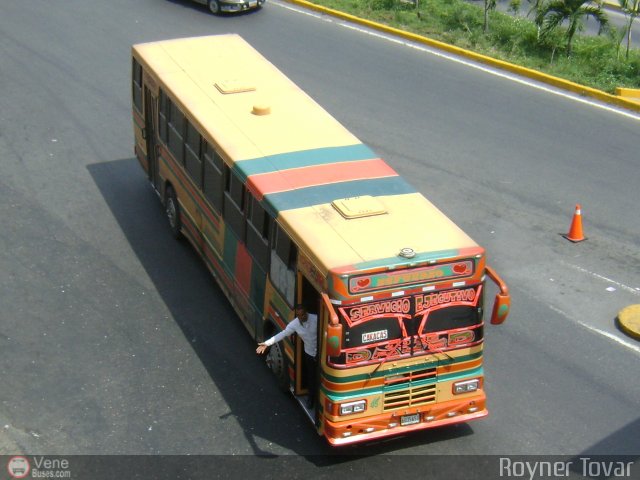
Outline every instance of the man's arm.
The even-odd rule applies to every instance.
[[[268,339],[263,342],[259,343],[255,353],[262,354],[265,352],[268,347],[295,333],[295,327],[294,323],[299,320],[296,318],[286,326],[286,328],[282,331]]]

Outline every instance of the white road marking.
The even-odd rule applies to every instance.
[[[581,272],[608,283],[615,285],[620,288],[637,296],[640,296],[640,287],[631,287],[612,279],[594,272],[592,272],[584,268],[577,265],[572,264],[563,262],[567,266]]]
[[[552,310],[569,320],[576,323],[590,331],[610,339],[623,346],[639,354],[640,354],[640,346],[634,344],[623,339],[612,333],[597,328],[575,319],[560,309],[552,305],[548,304],[548,307]]]
[[[332,23],[362,33],[408,47],[476,69],[492,75],[518,83],[558,96],[613,113],[621,115],[640,122],[640,115],[629,111],[599,102],[565,91],[556,89],[534,81],[477,63],[416,43],[396,37],[391,34],[382,33],[327,15],[305,10],[301,8],[273,1],[271,4],[327,22]]]

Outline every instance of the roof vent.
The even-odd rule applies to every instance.
[[[271,108],[269,105],[265,104],[256,104],[253,106],[252,113],[255,115],[261,116],[270,114],[271,112]]]
[[[344,217],[347,219],[359,218],[384,214],[387,212],[383,204],[375,198],[367,195],[367,196],[352,197],[335,200],[332,202],[332,206]]]

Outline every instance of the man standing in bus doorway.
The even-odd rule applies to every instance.
[[[258,354],[262,354],[266,351],[268,347],[295,333],[302,339],[304,347],[303,364],[303,370],[309,392],[309,396],[307,403],[307,408],[313,408],[316,394],[316,364],[317,342],[317,315],[308,313],[304,305],[298,303],[295,307],[295,313],[296,317],[288,324],[284,330],[263,342],[258,344],[256,351]]]

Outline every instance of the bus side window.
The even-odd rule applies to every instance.
[[[225,189],[223,207],[223,217],[227,226],[233,231],[241,242],[245,242],[245,229],[246,225],[244,213],[245,207],[245,196],[246,188],[238,176],[225,164],[224,169]]]
[[[279,292],[283,295],[290,306],[294,306],[295,294],[295,268],[297,256],[297,248],[280,226],[276,224],[274,238],[272,244],[271,257],[270,276],[273,283]]]
[[[267,272],[269,268],[270,250],[269,240],[272,227],[272,219],[259,202],[253,195],[249,193],[248,197],[246,245],[249,252],[263,271]]]
[[[191,123],[187,121],[186,124],[185,160],[185,166],[186,170],[198,188],[202,188],[202,164],[200,148],[201,141],[201,137]]]
[[[168,132],[167,128],[169,112],[169,103],[170,101],[167,97],[163,89],[160,90],[159,105],[158,114],[159,136],[162,141],[165,145],[168,144]]]
[[[136,109],[142,114],[142,68],[139,62],[134,58],[132,66],[132,87],[133,103]]]
[[[167,97],[168,108],[169,112],[168,125],[168,145],[169,149],[178,163],[184,166],[184,133],[185,117],[176,104]]]
[[[222,213],[224,185],[223,176],[223,160],[210,144],[203,139],[202,154],[204,166],[204,183],[203,181],[204,194],[218,212]]]

